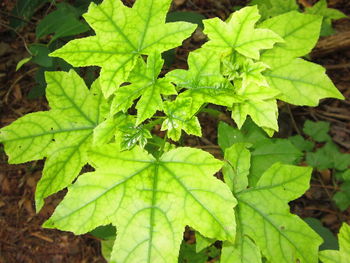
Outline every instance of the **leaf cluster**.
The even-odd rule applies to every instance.
[[[67,187],[69,192],[43,226],[83,234],[105,224],[117,227],[117,238],[108,240],[105,253],[111,262],[176,262],[186,225],[197,231],[197,240],[223,240],[222,261],[235,259],[244,262],[260,262],[264,257],[270,262],[316,262],[321,238],[298,217],[289,213],[288,202],[300,196],[307,190],[312,168],[292,166],[301,159],[301,152],[292,142],[278,139],[269,139],[278,128],[277,119],[278,115],[277,100],[297,105],[316,106],[322,98],[343,98],[320,66],[301,58],[309,53],[316,43],[319,36],[322,20],[320,16],[292,11],[261,21],[258,6],[250,6],[233,13],[226,21],[216,18],[202,20],[208,40],[202,47],[190,53],[188,59],[188,69],[164,70],[163,53],[177,47],[195,31],[197,25],[186,22],[167,22],[171,0],[137,0],[132,7],[126,7],[121,0],[104,0],[101,4],[91,3],[83,17],[87,23],[78,20],[80,13],[66,5],[61,5],[38,25],[37,35],[53,34],[52,42],[80,31],[65,24],[55,25],[50,23],[63,13],[83,31],[91,27],[95,34],[72,40],[50,53],[51,49],[37,45],[37,49],[45,49],[45,67],[56,57],[71,64],[63,71],[45,72],[46,96],[51,110],[27,114],[0,130],[0,138],[11,163],[20,163],[46,158],[42,177],[37,186],[35,197],[37,211],[43,207],[45,198]],[[209,104],[219,105],[232,112],[231,117],[242,130],[238,132],[224,124],[219,126],[219,143],[225,152],[224,163],[201,149],[178,146],[183,132],[201,137],[201,128],[197,115]],[[99,77],[87,85],[72,67],[100,67]],[[222,168],[225,183],[212,176]],[[92,166],[94,170],[80,174],[85,164]],[[183,244],[182,250],[193,251],[188,244]],[[321,131],[317,136],[325,138]]]

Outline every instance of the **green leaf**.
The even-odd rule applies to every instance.
[[[198,253],[202,251],[204,249],[208,247],[216,241],[217,240],[213,239],[207,238],[202,235],[199,232],[195,232],[196,242],[196,252]]]
[[[180,252],[180,254],[177,262],[180,263],[206,263],[208,259],[208,257],[205,252],[205,251],[200,252],[196,252],[196,245],[194,244],[189,244],[185,242],[182,242]]]
[[[68,188],[68,193],[65,198],[56,209],[53,215],[43,226],[68,230],[78,234],[85,233],[98,226],[111,223],[117,227],[118,231],[110,262],[176,262],[185,226],[189,225],[207,237],[234,242],[235,226],[233,208],[236,203],[228,187],[212,175],[221,168],[222,163],[204,151],[190,148],[178,148],[165,153],[157,160],[137,146],[131,150],[120,152],[119,144],[109,144],[93,150],[90,154],[90,161],[97,168],[95,172],[83,174],[73,185]],[[197,220],[200,214],[201,220]]]
[[[192,98],[192,104],[189,108],[190,114],[194,115],[204,103],[211,103],[219,105],[231,107],[236,102],[240,101],[240,99],[234,92],[234,88],[230,82],[222,76],[220,69],[220,58],[216,52],[209,51],[205,49],[200,49],[197,51],[191,52],[188,59],[189,70],[182,70],[178,69],[170,72],[165,76],[167,78],[176,84],[178,88],[186,88],[187,90],[181,93],[178,97],[185,98]]]
[[[292,144],[289,140],[283,139],[275,139],[266,141],[253,145],[253,149],[251,152],[251,168],[249,178],[249,185],[256,185],[256,184],[263,173],[272,165],[277,162],[280,162],[286,164],[297,164],[301,157],[302,157],[302,153],[295,147]]]
[[[318,105],[320,99],[327,98],[333,98],[344,99],[343,95],[339,92],[327,75],[325,74],[325,70],[322,66],[297,58],[287,62],[275,63],[277,62],[270,63],[271,69],[264,72],[270,86],[280,91],[282,95],[278,95],[278,99],[282,100],[291,104],[299,105],[312,106]]]
[[[17,0],[15,5],[11,13],[15,16],[9,20],[10,22],[10,26],[15,28],[20,27],[26,24],[26,22],[19,18],[23,18],[25,20],[30,20],[32,16],[35,12],[38,9],[44,4],[50,0],[30,0],[32,1],[24,0]]]
[[[247,238],[252,239],[261,251],[263,255],[270,263],[311,262],[317,262],[318,247],[323,241],[305,222],[295,215],[290,214],[289,210],[288,202],[297,198],[303,194],[309,187],[309,182],[311,175],[312,169],[307,167],[298,167],[276,163],[263,174],[255,186],[241,191],[235,194],[238,201],[238,205],[236,213],[238,233],[241,232],[244,242],[241,246],[241,252],[251,254],[244,256],[248,258],[256,258],[258,251],[254,246],[254,243]],[[258,262],[256,261],[237,261],[240,262]],[[240,252],[236,251],[236,256]],[[231,260],[226,262],[235,262]],[[234,258],[235,254],[231,254]],[[252,250],[248,249],[250,246]]]
[[[163,61],[158,53],[154,53],[147,58],[147,65],[141,57],[130,75],[128,81],[132,84],[120,87],[116,93],[112,103],[112,112],[115,113],[119,111],[126,112],[131,106],[134,100],[141,97],[136,105],[137,113],[137,117],[136,124],[138,125],[148,118],[152,117],[157,110],[163,110],[163,102],[161,94],[168,95],[176,94],[177,93],[174,86],[167,79],[163,78],[157,79],[163,65]]]
[[[204,27],[202,20],[206,17],[201,14],[193,12],[183,11],[176,11],[174,12],[170,12],[168,13],[166,18],[166,22],[173,22],[182,21],[189,22],[195,24],[196,24],[201,28],[203,29]]]
[[[301,151],[310,152],[314,149],[315,145],[313,142],[306,140],[301,136],[300,135],[296,135],[288,138],[288,139],[295,147]]]
[[[338,242],[333,233],[327,228],[323,226],[321,221],[319,219],[313,218],[309,217],[311,218],[304,218],[304,221],[316,232],[322,237],[324,242],[322,244],[319,249],[319,250],[332,249],[338,249],[339,247]]]
[[[268,128],[273,130],[278,131],[278,125],[277,120],[278,114],[277,101],[274,99],[266,100],[252,99],[252,100],[248,99],[242,103],[236,104],[232,107],[232,113],[231,115],[234,120],[240,129],[246,120],[247,116],[250,116],[255,123],[259,126],[264,128]]]
[[[330,129],[330,123],[328,122],[321,121],[315,122],[308,120],[306,120],[304,124],[303,131],[306,134],[316,141],[319,142],[324,142],[331,141],[331,138],[329,134],[328,133]]]
[[[229,244],[228,242],[224,242],[222,250],[220,263],[253,263],[251,262],[258,263],[262,263],[261,257],[261,253],[259,248],[249,237],[245,235],[238,229],[237,234],[235,245]]]
[[[73,7],[66,3],[59,3],[56,10],[52,12],[43,18],[37,26],[36,29],[36,37],[39,38],[49,34],[54,34],[51,40],[51,42],[57,39],[57,38],[75,35],[88,31],[90,29],[88,25],[80,21],[77,16],[76,12]]]
[[[33,160],[37,160],[47,157],[44,168],[42,177],[37,186],[35,196],[37,210],[40,210],[44,203],[42,199],[64,188],[71,183],[79,173],[81,169],[87,162],[87,158],[86,153],[92,143],[92,136],[93,130],[103,118],[106,113],[106,103],[103,98],[97,80],[89,91],[82,80],[72,69],[69,73],[63,72],[46,72],[47,90],[47,97],[51,111],[39,112],[28,114],[17,120],[10,125],[0,130],[0,140],[5,146],[5,150],[9,157],[9,163],[21,163]]]
[[[305,12],[309,14],[319,15],[319,16],[323,17],[323,19],[321,31],[321,36],[327,36],[333,34],[334,32],[332,25],[332,20],[335,20],[348,17],[345,14],[340,11],[336,9],[328,8],[327,5],[327,1],[325,0],[319,0],[316,4],[311,7],[307,8],[305,8]]]
[[[27,57],[22,59],[17,63],[16,67],[16,71],[17,71],[25,64],[29,62],[32,58],[33,57]]]
[[[293,11],[267,20],[260,24],[259,27],[269,29],[280,35],[286,42],[276,44],[272,49],[264,51],[261,58],[265,63],[269,64],[274,62],[277,63],[282,60],[287,61],[291,59],[306,55],[311,52],[311,51],[318,41],[321,24],[322,20],[319,16],[303,14]]]
[[[243,190],[247,188],[248,184],[248,177],[250,169],[250,159],[251,155],[249,150],[246,148],[250,145],[246,143],[237,143],[226,149],[225,152],[224,158],[226,162],[223,167],[224,181],[229,186],[231,191],[235,193]]]
[[[219,122],[218,129],[218,143],[220,147],[223,151],[231,146],[235,143],[251,143],[253,144],[259,142],[263,142],[268,140],[264,131],[255,124],[249,119],[247,119],[243,126],[240,130],[229,125],[223,122]]]
[[[167,130],[169,138],[173,139],[174,141],[178,141],[181,136],[181,131],[184,130],[188,134],[190,134],[198,136],[202,136],[200,123],[196,117],[190,114],[188,110],[191,106],[192,102],[191,98],[184,98],[179,97],[175,101],[169,102],[164,102],[164,111],[167,116],[162,125],[161,130],[163,131]]]
[[[232,14],[226,22],[223,21],[218,18],[214,18],[205,20],[203,22],[205,26],[204,33],[207,34],[210,40],[203,46],[206,48],[211,49],[226,55],[235,51],[247,57],[255,59],[259,59],[260,55],[259,52],[264,49],[271,49],[276,42],[283,42],[282,38],[272,31],[267,29],[256,29],[255,25],[260,18],[257,6],[253,6],[251,7],[246,7]]]
[[[340,249],[339,251],[333,250],[320,251],[320,260],[324,263],[347,263],[350,257],[350,226],[345,223],[343,223],[338,236]]]
[[[29,47],[30,52],[31,50],[32,55],[32,59],[31,61],[43,67],[51,67],[53,64],[53,60],[52,58],[48,56],[50,52],[49,48],[45,45],[41,44],[31,44]]]
[[[171,0],[137,0],[132,8],[128,8],[119,0],[104,0],[102,4],[98,5],[91,3],[88,12],[82,16],[94,30],[97,35],[71,41],[63,47],[51,53],[51,56],[60,57],[64,59],[74,66],[78,67],[95,65],[101,67],[100,80],[104,95],[108,97],[117,89],[120,84],[127,81],[128,76],[138,58],[142,55],[151,55],[155,52],[161,53],[165,51],[181,45],[182,41],[190,36],[196,26],[185,22],[165,23],[166,14],[170,6]]]
[[[333,168],[342,171],[342,170],[346,170],[350,165],[350,154],[345,154],[340,152],[339,149],[336,144],[335,144],[331,141],[326,143],[323,147],[312,153],[307,153],[306,158],[306,162],[311,166],[316,168],[320,170],[323,170],[329,168]]]
[[[333,199],[335,202],[337,206],[341,211],[345,211],[350,205],[350,181],[345,181],[341,186],[340,190],[334,194]]]

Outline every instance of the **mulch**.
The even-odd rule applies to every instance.
[[[101,255],[99,240],[91,235],[74,236],[72,233],[42,228],[41,224],[51,215],[54,209],[64,195],[65,190],[48,198],[46,204],[40,213],[36,214],[34,207],[34,195],[36,183],[40,179],[43,161],[32,162],[18,165],[9,165],[5,154],[0,147],[0,263],[50,263],[67,262],[71,263],[96,262],[105,262]],[[342,152],[350,153],[350,46],[350,29],[350,20],[343,19],[333,23],[338,32],[336,36],[321,39],[316,49],[311,55],[313,61],[326,67],[327,72],[337,87],[347,99],[343,101],[329,99],[323,100],[317,108],[299,107],[288,107],[282,104],[280,109],[287,118],[286,127],[282,127],[284,137],[298,132],[306,119],[327,121],[331,123],[331,135],[333,139],[340,147]],[[48,3],[35,13],[29,24],[16,33],[8,26],[8,15],[14,6],[14,1],[4,0],[0,5],[0,64],[0,128],[8,124],[27,113],[48,109],[45,98],[28,99],[27,94],[35,85],[34,77],[37,67],[33,64],[28,64],[16,72],[16,65],[19,60],[28,56],[24,43],[35,43],[35,25],[52,8]],[[338,187],[333,184],[331,169],[319,172],[315,172],[311,183],[311,187],[305,195],[292,203],[292,211],[302,217],[314,217],[320,219],[322,223],[334,233],[337,233],[342,222],[350,222],[350,209],[342,213],[331,200]],[[216,16],[226,19],[235,5],[243,5],[248,1],[232,0],[174,0],[173,10],[182,10],[198,12],[209,18]],[[216,146],[216,130],[218,121],[207,114],[201,114],[200,119],[202,123],[204,138],[200,139],[191,136],[185,139],[190,145],[203,148],[218,156],[220,152]],[[204,42],[200,34],[194,34],[191,39],[186,41],[183,47],[178,49],[175,63],[176,67],[185,68],[188,52],[197,48]],[[350,2],[346,0],[329,0],[329,5],[350,15]],[[302,5],[309,5],[316,1],[299,0]],[[133,1],[125,0],[126,4],[131,5]]]

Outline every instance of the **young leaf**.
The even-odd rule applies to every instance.
[[[192,102],[191,98],[180,98],[180,97],[174,101],[170,102],[164,102],[164,111],[167,116],[162,125],[161,130],[163,131],[168,130],[168,136],[175,141],[179,140],[181,136],[181,131],[184,130],[188,134],[196,135],[200,137],[202,135],[201,131],[201,127],[197,117],[191,115],[188,110],[191,106]]]
[[[253,6],[251,7],[246,7],[232,14],[230,18],[225,22],[217,18],[208,19],[203,21],[205,28],[204,33],[207,34],[210,40],[202,47],[214,50],[216,52],[220,52],[226,55],[231,54],[235,51],[247,57],[255,59],[259,59],[260,55],[259,52],[264,49],[271,49],[276,42],[283,42],[282,38],[272,31],[267,29],[256,29],[255,25],[260,18],[257,6]]]
[[[95,172],[84,174],[68,189],[68,193],[65,198],[56,209],[53,215],[43,226],[72,231],[77,234],[84,233],[100,225],[105,225],[111,223],[117,227],[118,233],[111,257],[111,262],[176,262],[185,226],[189,225],[209,237],[234,242],[235,226],[233,208],[236,203],[228,187],[211,175],[221,168],[222,163],[204,151],[190,148],[178,148],[165,153],[157,160],[137,146],[129,151],[120,152],[119,144],[109,144],[93,150],[90,154],[90,161],[97,168]],[[200,214],[201,220],[197,219]]]
[[[9,157],[9,163],[21,163],[33,160],[41,159],[47,157],[44,168],[42,177],[37,186],[35,196],[37,211],[42,207],[44,198],[66,187],[79,173],[83,165],[87,164],[87,159],[86,152],[92,144],[92,134],[94,129],[107,113],[106,108],[106,103],[103,98],[97,80],[89,91],[82,79],[72,70],[68,73],[64,72],[46,72],[47,90],[47,97],[51,110],[44,112],[31,113],[17,120],[10,125],[0,130],[0,140],[5,146],[5,150]]]
[[[322,243],[322,239],[302,220],[296,216],[289,213],[289,209],[288,202],[297,198],[305,192],[309,187],[308,183],[310,179],[312,169],[307,167],[298,167],[276,163],[267,170],[261,177],[255,186],[241,191],[235,194],[238,200],[237,219],[238,234],[240,232],[244,242],[239,246],[241,250],[232,253],[231,263],[236,258],[238,253],[253,253],[249,257],[257,257],[258,249],[254,248],[252,252],[246,247],[254,247],[254,243],[246,237],[251,238],[261,251],[264,257],[271,263],[310,262],[317,262],[318,247]],[[244,258],[249,255],[239,255]],[[240,262],[250,262],[248,261],[237,261]]]
[[[204,103],[211,103],[219,105],[231,107],[235,102],[239,102],[240,98],[235,94],[233,85],[223,77],[220,71],[220,58],[216,52],[209,51],[205,49],[200,49],[199,51],[191,52],[188,59],[189,70],[182,70],[178,69],[170,72],[165,76],[180,88],[186,88],[187,90],[180,94],[179,97],[184,98],[192,98],[192,103],[188,110],[189,110],[189,114],[194,115]]]
[[[277,102],[275,99],[265,100],[261,100],[257,99],[249,100],[249,96],[248,99],[242,103],[238,103],[232,106],[232,117],[235,121],[238,127],[241,128],[245,121],[248,115],[250,116],[255,123],[259,126],[263,128],[268,128],[273,130],[278,131],[278,125],[277,121],[278,113]]]
[[[130,74],[128,81],[130,85],[120,87],[117,91],[112,103],[112,112],[115,113],[119,111],[126,112],[131,106],[134,100],[141,97],[136,106],[137,112],[136,126],[148,118],[152,117],[157,110],[163,110],[163,103],[161,94],[168,95],[176,94],[177,93],[174,86],[165,78],[157,79],[163,65],[163,61],[159,53],[154,53],[148,57],[147,64],[139,57],[138,62],[133,70]]]
[[[320,260],[324,263],[347,263],[350,257],[350,226],[345,223],[343,223],[338,236],[340,249],[338,250],[340,251],[333,250],[329,250],[321,251],[320,254]]]
[[[318,15],[323,17],[323,19],[321,31],[321,36],[326,36],[330,35],[334,33],[334,30],[332,26],[332,20],[335,20],[347,17],[345,14],[340,11],[336,9],[328,8],[327,5],[327,1],[325,0],[319,0],[316,4],[311,7],[305,9],[305,12],[309,14],[313,14]]]
[[[137,0],[132,8],[128,8],[119,0],[104,0],[102,4],[98,5],[91,3],[88,12],[82,16],[94,30],[97,35],[71,41],[63,47],[51,53],[51,56],[61,57],[74,66],[101,66],[100,80],[104,95],[108,97],[117,89],[119,85],[127,80],[129,74],[138,58],[142,55],[151,55],[155,52],[159,53],[171,49],[180,45],[184,39],[189,37],[194,30],[196,25],[184,22],[165,23],[166,15],[172,0]]]

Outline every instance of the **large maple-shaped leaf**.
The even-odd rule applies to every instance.
[[[235,93],[234,88],[230,82],[222,76],[220,69],[220,56],[216,53],[206,49],[202,49],[190,53],[188,60],[189,70],[176,69],[170,72],[165,76],[180,88],[186,88],[187,90],[181,93],[178,97],[185,98],[192,98],[192,103],[188,110],[191,115],[194,115],[200,108],[203,104],[208,103],[231,107],[236,102],[241,101],[239,97]]]
[[[241,260],[237,262],[243,262],[248,263],[250,258],[256,258],[259,254],[259,249],[269,262],[275,263],[306,262],[317,262],[318,254],[318,248],[322,241],[320,237],[302,220],[297,216],[290,214],[289,209],[288,202],[302,195],[308,188],[312,169],[307,167],[299,167],[277,163],[269,168],[261,177],[256,185],[247,189],[241,187],[236,190],[234,194],[238,201],[238,205],[236,213],[237,229],[238,234],[237,241],[234,245],[237,250],[232,250],[231,258],[224,250],[226,258],[231,259],[224,262],[232,262],[239,255]],[[242,173],[231,173],[225,176],[234,176],[230,181],[238,181],[242,182]],[[225,155],[230,163],[236,163],[238,155],[233,155],[228,152]],[[227,243],[223,249],[233,249]],[[231,151],[229,147],[226,151]],[[242,185],[247,185],[246,181]]]
[[[189,148],[179,148],[167,152],[157,159],[136,146],[133,150],[120,152],[118,144],[109,144],[92,151],[90,155],[90,161],[96,168],[95,172],[83,174],[68,190],[68,194],[56,209],[53,215],[43,226],[72,231],[77,234],[87,232],[100,225],[113,224],[117,227],[118,231],[110,262],[159,262],[170,263],[177,262],[178,251],[183,237],[184,226],[189,225],[208,237],[234,242],[235,226],[233,208],[236,203],[228,187],[212,175],[220,169],[222,164],[211,155],[201,150]]]
[[[215,52],[220,52],[226,54],[231,54],[234,50],[247,57],[255,59],[259,59],[259,52],[264,49],[271,49],[276,42],[283,42],[282,38],[272,31],[268,29],[259,29],[255,28],[255,25],[260,18],[259,12],[256,6],[246,7],[232,14],[230,18],[225,22],[217,18],[208,19],[203,21],[205,28],[204,33],[206,33],[210,39],[204,46],[204,47],[215,50]]]
[[[321,251],[320,254],[320,260],[324,263],[345,263],[349,262],[350,256],[350,227],[347,223],[343,223],[338,236],[340,249],[338,250],[340,251],[333,250],[329,250]]]
[[[47,97],[51,110],[28,114],[20,118],[8,126],[0,129],[0,140],[5,146],[5,151],[9,156],[9,163],[21,163],[33,160],[41,159],[47,157],[44,168],[42,177],[37,186],[35,195],[37,210],[42,207],[44,198],[62,189],[72,182],[74,178],[78,175],[83,165],[87,163],[87,159],[86,152],[92,144],[92,139],[93,129],[101,122],[108,111],[108,107],[104,99],[97,80],[89,91],[83,80],[72,70],[68,73],[64,72],[46,72],[47,90]]]
[[[137,125],[146,119],[152,117],[157,110],[163,110],[163,102],[161,94],[168,95],[176,94],[177,93],[174,86],[167,79],[163,78],[157,79],[163,65],[163,61],[159,53],[154,53],[147,58],[147,65],[141,57],[127,80],[132,84],[120,87],[117,91],[112,104],[112,112],[117,112],[121,110],[125,112],[130,108],[136,98],[141,97],[136,105],[137,113],[137,118],[136,123]]]
[[[61,57],[70,63],[74,66],[101,66],[100,80],[104,95],[107,97],[113,93],[121,83],[125,82],[137,59],[141,55],[149,55],[155,52],[161,53],[180,45],[184,39],[189,37],[194,30],[196,25],[184,22],[165,23],[166,15],[172,0],[137,0],[132,8],[128,8],[119,0],[104,0],[102,4],[98,5],[91,3],[88,12],[83,15],[85,19],[94,30],[97,35],[71,41],[63,47],[53,52],[51,56]]]

